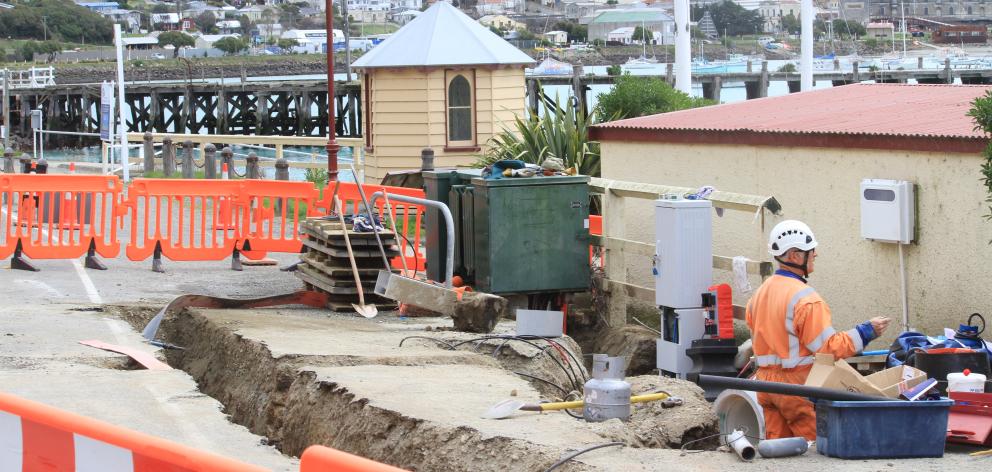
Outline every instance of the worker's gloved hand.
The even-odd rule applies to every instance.
[[[868,321],[870,322],[876,336],[877,337],[884,333],[891,321],[891,319],[887,317],[875,317]]]
[[[861,339],[863,346],[867,346],[869,342],[878,337],[873,326],[872,321],[868,320],[860,324],[855,327]]]
[[[891,319],[886,317],[876,317],[856,326],[856,328],[861,338],[863,345],[867,345],[870,341],[879,337],[883,333],[890,323]]]

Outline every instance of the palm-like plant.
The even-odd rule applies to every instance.
[[[503,131],[489,139],[487,154],[480,156],[479,165],[488,165],[500,160],[513,159],[540,165],[545,159],[553,157],[561,159],[567,167],[576,167],[580,175],[600,176],[600,143],[588,139],[589,127],[592,123],[591,118],[569,104],[563,106],[556,97],[554,111],[537,118],[528,120],[517,116],[511,128],[504,127]]]

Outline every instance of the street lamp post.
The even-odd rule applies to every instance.
[[[328,141],[325,147],[327,154],[327,169],[329,181],[336,181],[338,177],[338,165],[337,158],[340,147],[336,141],[336,119],[334,105],[335,101],[334,90],[334,67],[333,44],[333,0],[325,0],[326,30],[327,90],[327,107],[328,123],[327,127]]]

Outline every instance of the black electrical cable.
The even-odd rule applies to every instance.
[[[569,349],[560,343],[548,337],[535,336],[529,335],[518,335],[511,338],[524,341],[537,340],[542,340],[553,346],[556,346],[565,352],[572,361],[570,364],[566,358],[562,357],[566,364],[569,364],[569,372],[565,372],[575,389],[580,390],[587,379],[581,370],[579,362]],[[572,362],[580,372],[576,373],[572,368]],[[535,344],[530,345],[537,347]],[[552,360],[557,360],[552,357]]]
[[[435,338],[424,336],[410,336],[403,338],[398,345],[402,347],[404,341],[408,339],[425,339],[437,342],[446,346],[451,350],[455,350],[458,346],[469,343],[478,341],[480,342],[476,349],[486,341],[498,339],[504,340],[504,344],[512,340],[518,341],[526,343],[539,350],[539,355],[548,350],[551,346],[542,347],[525,338],[517,336],[499,335],[474,338],[468,340],[464,340],[453,344],[447,341]],[[553,356],[548,356],[564,373],[570,383],[573,390],[581,390],[583,382],[579,382],[571,369],[567,368]],[[538,379],[557,387],[566,395],[570,392],[558,385],[542,379]],[[538,337],[533,337],[537,339],[547,339]],[[533,376],[525,375],[530,378],[534,378]],[[496,350],[493,355],[495,358]]]
[[[505,339],[523,342],[543,352],[543,348],[540,346],[523,337],[518,336],[500,335],[495,335],[465,340],[452,345],[456,348],[461,345],[472,342],[499,339]],[[565,366],[553,356],[548,356],[565,374],[574,389],[581,389],[581,385],[579,383],[571,374]]]
[[[416,276],[418,264],[419,264],[419,257],[415,248],[412,252],[413,252],[414,261],[413,268],[414,272],[414,276]],[[394,227],[394,232],[400,235],[407,243],[407,247],[414,247],[403,231],[398,231]],[[399,256],[405,258],[405,251],[403,251],[401,246],[400,251],[404,253]]]
[[[521,372],[515,371],[511,371],[515,374],[538,381],[545,383],[556,388],[563,393],[566,397],[571,393],[563,387],[550,381],[546,379],[529,374]]]
[[[400,340],[399,347],[402,347],[404,342],[409,339],[424,339],[433,341],[446,346],[451,350],[456,349],[450,343],[446,341],[441,339],[424,336],[409,336]]]
[[[574,364],[578,370],[576,377],[580,377],[583,383],[588,379],[582,371],[581,366],[582,365],[570,350],[565,346],[557,341],[551,339],[545,338],[546,341],[557,345],[565,352]]]
[[[706,450],[697,450],[687,451],[686,449],[687,445],[721,436],[729,436],[729,434],[723,433],[717,433],[683,443],[680,448],[681,454],[679,455],[693,454],[703,452]],[[751,439],[759,441],[766,440],[764,438],[748,435],[746,434],[747,430],[745,429],[742,436]],[[731,443],[725,439],[721,445],[731,446]]]
[[[572,364],[566,356],[560,353],[566,349],[559,344],[555,343],[552,341],[546,339],[544,340],[549,343],[547,349],[555,348],[561,358],[568,367],[567,372],[569,379],[574,389],[580,389],[584,383],[584,379],[580,374],[576,374]]]
[[[567,456],[550,466],[545,472],[551,472],[576,457],[580,455],[597,449],[615,446],[624,446],[625,442],[617,442],[605,443],[589,447],[578,451]]]
[[[578,397],[575,399],[582,399],[582,396],[578,392],[572,391],[574,392],[569,392],[566,396],[564,400],[567,401],[573,401],[568,399],[573,396]],[[572,413],[570,409],[564,409],[563,411],[567,414],[573,418],[580,419],[584,419],[583,415],[579,415],[574,413]]]

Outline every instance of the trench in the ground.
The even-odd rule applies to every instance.
[[[321,444],[412,470],[542,470],[560,458],[562,449],[505,437],[484,437],[476,430],[466,427],[447,427],[370,405],[333,381],[319,381],[314,372],[305,370],[303,366],[341,366],[356,361],[308,356],[284,356],[276,359],[264,344],[249,340],[190,311],[184,311],[168,318],[160,330],[160,339],[183,348],[163,351],[169,364],[190,374],[202,392],[219,401],[232,422],[245,426],[287,455],[298,457],[308,445]],[[621,440],[638,447],[678,448],[681,444],[708,436],[716,432],[716,422],[698,421],[699,411],[686,411],[682,419],[688,426],[682,429],[660,424],[648,414],[642,414],[640,424],[604,429],[604,440]],[[495,357],[506,370],[529,373],[564,385],[570,380],[564,369],[548,360],[550,356],[527,357],[503,346]],[[157,311],[157,307],[137,306],[114,306],[107,309],[140,331]],[[635,385],[640,391],[662,388],[673,389],[671,384],[662,385],[639,377]],[[544,396],[561,395],[544,382],[528,380]],[[716,440],[694,442],[693,449],[713,449]],[[501,343],[496,340],[483,349],[487,355]],[[575,462],[570,470],[585,470],[587,466]],[[479,350],[479,344],[465,344],[465,350]],[[412,339],[407,342],[434,343],[427,340]],[[577,366],[582,376],[587,375],[583,366]],[[572,343],[571,348],[577,352],[580,348]]]

